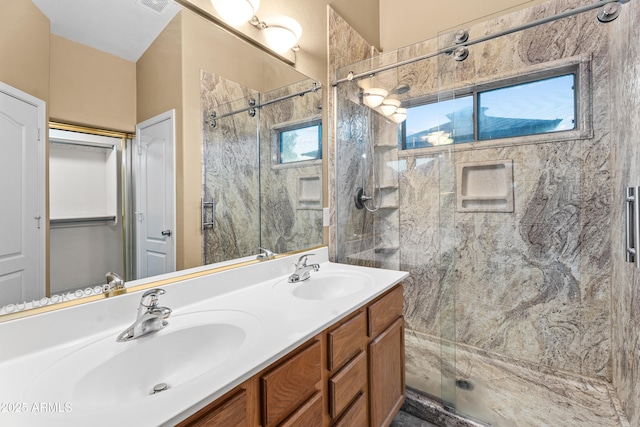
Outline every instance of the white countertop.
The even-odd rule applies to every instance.
[[[137,292],[0,324],[0,425],[21,426],[103,426],[126,425],[146,426],[171,425],[184,419],[274,362],[348,314],[365,305],[408,276],[405,272],[377,269],[330,263],[326,247],[312,251],[316,254],[308,260],[321,265],[318,277],[324,273],[355,273],[373,278],[362,291],[339,298],[326,300],[307,300],[294,297],[287,289],[286,277],[293,272],[293,264],[301,254],[255,264],[162,286],[167,292],[160,298],[159,305],[171,308],[173,312],[165,329],[151,336],[142,338],[147,341],[170,331],[172,320],[176,329],[187,315],[199,312],[213,313],[222,316],[226,313],[241,312],[257,325],[257,333],[252,334],[232,359],[221,363],[190,381],[155,395],[129,399],[123,402],[86,402],[86,396],[75,396],[72,385],[92,366],[96,359],[110,360],[129,345],[139,345],[136,340],[126,343],[115,343],[115,337],[135,320],[141,292]],[[101,340],[109,346],[108,354],[95,354],[85,363],[73,356],[88,346]],[[58,384],[50,384],[49,378],[61,378]]]

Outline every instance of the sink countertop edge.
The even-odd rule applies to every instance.
[[[339,270],[367,272],[374,278],[374,284],[363,291],[344,298],[340,301],[312,301],[286,305],[288,301],[279,301],[272,291],[274,280],[282,280],[284,272],[292,273],[291,261],[295,261],[300,254],[272,261],[239,268],[164,286],[169,291],[164,296],[166,305],[174,310],[174,314],[208,309],[245,311],[261,319],[265,331],[278,329],[278,333],[262,334],[271,336],[261,338],[254,344],[258,351],[242,355],[234,366],[227,366],[226,370],[219,366],[206,373],[207,388],[202,383],[195,384],[193,389],[172,395],[173,407],[159,411],[157,418],[145,420],[156,425],[171,425],[185,419],[281,358],[308,340],[358,309],[364,306],[409,276],[406,272],[330,263],[326,247],[312,251],[318,255],[315,259],[328,271]],[[104,410],[79,409],[60,417],[45,418],[55,425],[83,425],[89,415],[95,415],[99,425],[113,425],[122,420],[136,422],[135,410],[150,405],[145,403],[135,407],[126,405],[116,414],[118,418],[104,417]],[[109,331],[113,329],[112,320],[115,316],[125,323],[131,320],[127,317],[121,320],[122,313],[131,313],[123,307],[111,308],[103,306],[97,314],[90,311],[89,304],[96,308],[105,303],[125,305],[135,307],[139,299],[139,292],[128,295],[133,301],[125,302],[124,297],[109,299],[71,308],[86,316],[95,323],[93,330],[105,325],[104,319],[98,322],[97,318],[108,316]],[[33,354],[27,354],[24,363],[9,358],[8,362],[0,362],[0,372],[12,365],[25,367],[32,363],[43,362],[49,356],[64,354],[65,346],[65,342],[58,348],[45,348]],[[189,302],[187,294],[195,289],[207,289],[210,293],[211,281],[219,279],[226,284],[226,292],[213,292],[200,302]],[[0,324],[0,335],[7,326],[16,329],[20,322],[25,321],[27,332],[34,329],[40,321],[45,321],[57,312],[41,315]],[[27,386],[20,385],[15,395],[0,387],[0,400],[22,400]],[[240,277],[246,280],[254,274],[248,269],[258,269],[260,280],[254,279],[254,283],[240,283],[235,278]],[[82,342],[77,340],[66,344],[66,350],[69,354],[84,346]],[[18,425],[34,425],[25,420],[26,424]],[[225,282],[234,282],[235,287]],[[35,377],[38,373],[25,376]],[[105,331],[101,330],[100,335],[104,336]],[[88,340],[96,334],[87,336]],[[33,420],[43,421],[37,417]]]

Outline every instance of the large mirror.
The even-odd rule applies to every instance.
[[[0,159],[0,192],[19,203],[21,209],[0,208],[0,230],[7,233],[0,243],[0,316],[99,293],[107,272],[116,273],[132,285],[159,275],[214,264],[255,260],[261,246],[279,254],[322,245],[322,157],[321,90],[318,84],[283,62],[172,1],[112,0],[107,8],[100,0],[4,0],[0,17],[0,55],[7,59],[0,68],[0,95],[11,98],[13,90],[33,104],[43,101],[35,140],[44,148],[15,159],[32,159],[32,166],[11,169]],[[0,113],[0,150],[22,141],[13,112],[16,108],[3,101]],[[13,178],[34,175],[34,191],[27,191]],[[28,198],[34,198],[34,208],[23,209]],[[14,231],[21,227],[34,229],[29,233]],[[26,241],[26,235],[36,236],[33,244]]]

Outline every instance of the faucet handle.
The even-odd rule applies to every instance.
[[[300,268],[308,266],[307,265],[307,261],[309,256],[313,256],[316,255],[312,253],[310,254],[305,254],[301,256],[300,257],[297,264],[296,263],[296,268]]]
[[[164,294],[167,292],[163,289],[159,288],[155,288],[147,291],[143,294],[141,298],[140,305],[149,308],[153,308],[157,307],[157,303],[159,299],[159,296]]]
[[[274,252],[267,248],[259,247],[260,252],[257,256],[257,259],[265,259],[269,260],[274,259],[276,254]]]

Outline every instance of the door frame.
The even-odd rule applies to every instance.
[[[172,191],[173,201],[173,222],[171,226],[173,242],[173,248],[171,256],[173,257],[175,270],[177,267],[177,249],[176,228],[177,220],[176,216],[177,212],[176,205],[177,201],[176,194],[176,189],[177,185],[176,178],[176,130],[175,109],[172,109],[141,122],[136,125],[136,134],[131,154],[132,158],[131,169],[133,195],[132,196],[133,206],[131,218],[133,238],[132,263],[133,270],[132,274],[132,278],[138,278],[139,272],[139,248],[140,250],[138,231],[137,203],[139,194],[139,188],[140,166],[137,160],[137,151],[140,146],[140,130],[147,127],[157,124],[166,120],[170,120],[171,126],[171,144],[173,152],[172,170],[173,176],[173,187]]]
[[[38,160],[37,158],[38,211],[37,215],[41,217],[41,221],[38,236],[39,237],[37,259],[37,268],[39,280],[38,287],[45,292],[41,293],[41,297],[50,296],[50,292],[48,272],[48,261],[49,256],[48,247],[49,225],[48,196],[47,186],[48,182],[48,168],[46,160],[48,157],[48,152],[47,148],[48,136],[46,114],[46,102],[36,97],[0,81],[0,92],[36,107],[38,116],[37,121],[38,125],[37,138],[37,148]]]

